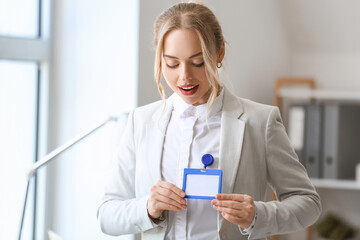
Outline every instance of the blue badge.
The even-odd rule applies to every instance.
[[[222,179],[222,170],[214,169],[193,169],[185,168],[184,171],[183,185],[182,190],[186,193],[185,198],[200,199],[215,199],[216,194],[221,193]]]

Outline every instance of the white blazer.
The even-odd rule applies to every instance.
[[[257,103],[236,97],[225,88],[221,123],[220,156],[219,168],[223,170],[222,193],[230,193],[247,194],[253,197],[256,206],[257,220],[250,236],[242,236],[237,225],[230,223],[218,213],[218,239],[265,239],[271,235],[286,233],[304,228],[314,223],[320,215],[321,209],[320,199],[309,179],[304,168],[300,163],[290,143],[277,108]],[[164,134],[172,111],[173,97],[166,100],[166,107],[163,111],[163,102],[159,101],[136,109],[129,115],[127,126],[120,144],[117,159],[117,165],[114,169],[114,173],[109,184],[106,188],[103,200],[98,210],[98,219],[103,232],[112,235],[117,235],[135,233],[142,233],[142,239],[163,239],[167,225],[166,221],[158,225],[152,223],[147,214],[146,206],[150,189],[161,177],[161,160],[164,141]],[[275,190],[278,200],[266,202],[270,185]]]

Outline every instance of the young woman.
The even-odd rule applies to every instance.
[[[130,114],[125,132],[120,145],[115,172],[107,188],[101,205],[98,211],[98,217],[103,232],[112,235],[142,233],[143,239],[261,239],[274,234],[286,233],[304,228],[315,222],[321,212],[320,199],[290,144],[277,108],[260,104],[234,96],[219,80],[218,71],[221,67],[225,52],[225,42],[219,22],[211,10],[202,4],[190,3],[180,3],[170,8],[160,15],[155,23],[155,79],[163,100],[136,109]],[[211,153],[216,161],[208,168],[221,169],[223,173],[222,194],[218,194],[214,200],[184,199],[185,193],[181,190],[182,186],[184,168],[202,168],[201,155]],[[174,93],[166,100],[161,82],[161,75]],[[278,200],[265,202],[269,185],[275,190]]]

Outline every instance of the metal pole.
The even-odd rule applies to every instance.
[[[103,121],[97,124],[93,127],[62,145],[51,152],[33,164],[28,173],[26,193],[25,195],[22,214],[21,222],[19,230],[18,240],[21,240],[22,231],[25,213],[26,211],[26,207],[30,181],[38,169],[46,165],[57,156],[62,153],[88,136],[97,130],[101,128],[111,121],[118,121],[118,117],[114,116],[110,116],[110,117]]]

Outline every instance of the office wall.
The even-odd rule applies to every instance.
[[[120,1],[116,0],[94,1],[81,0],[77,1],[64,0],[54,1],[53,12],[53,44],[54,52],[52,64],[53,68],[50,89],[49,151],[92,127],[97,123],[107,118],[112,114],[117,114],[134,108],[136,104],[137,65],[138,17],[138,1]],[[64,239],[120,239],[104,235],[101,231],[96,218],[97,211],[106,181],[109,175],[114,144],[116,124],[110,123],[62,155],[49,166],[47,186],[48,198],[46,229],[52,230]]]
[[[308,76],[315,77],[320,88],[339,90],[360,90],[360,70],[359,66],[360,58],[360,28],[358,28],[360,21],[360,2],[355,0],[344,1],[332,0],[321,0],[317,1],[306,0],[302,1],[281,1],[280,8],[282,13],[289,44],[290,74],[300,76]]]
[[[234,92],[240,96],[264,103],[273,104],[274,81],[278,75],[287,75],[289,67],[288,62],[288,49],[286,35],[281,16],[279,5],[279,1],[274,0],[266,1],[236,0],[219,1],[215,0],[204,1],[215,13],[218,17],[223,29],[225,37],[228,43],[224,64],[229,80],[226,79],[226,74],[222,74],[222,80],[232,83]],[[138,105],[142,105],[160,99],[154,81],[153,73],[154,53],[152,45],[153,32],[152,31],[153,23],[158,15],[164,10],[175,3],[181,1],[150,1],[142,0],[140,3],[139,34],[139,68],[138,91]]]

